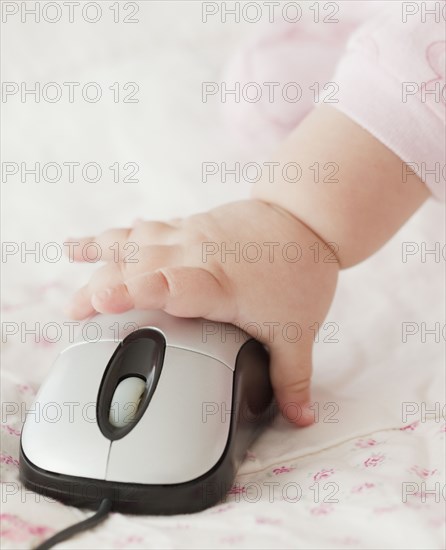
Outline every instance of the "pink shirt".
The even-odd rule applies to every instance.
[[[445,200],[446,176],[446,91],[445,85],[446,9],[445,0],[425,2],[407,2],[391,1],[385,10],[354,32],[350,39],[345,53],[337,67],[333,80],[339,85],[338,103],[332,104],[370,132],[403,160],[402,171],[403,181],[409,181],[412,170],[426,183],[434,196],[441,200]]]

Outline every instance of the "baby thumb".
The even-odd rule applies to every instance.
[[[311,408],[311,398],[310,387],[312,370],[311,353],[311,344],[307,350],[300,344],[286,344],[270,348],[270,376],[276,399],[282,414],[289,421],[301,427],[311,425],[314,421],[314,412]]]

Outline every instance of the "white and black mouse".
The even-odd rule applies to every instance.
[[[98,315],[89,320],[90,326],[58,356],[50,375],[41,386],[32,409],[27,415],[21,437],[20,475],[23,482],[30,489],[78,507],[96,508],[105,497],[113,501],[112,509],[120,512],[150,514],[174,514],[195,512],[213,505],[225,497],[249,446],[273,414],[273,395],[269,377],[269,356],[263,345],[234,326],[197,319],[176,318],[160,311],[133,311],[117,315]],[[86,339],[87,333],[96,333],[94,338]]]

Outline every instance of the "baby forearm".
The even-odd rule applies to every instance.
[[[392,236],[429,196],[429,191],[421,180],[415,175],[403,179],[404,164],[397,156],[365,130],[336,109],[328,106],[322,106],[314,111],[303,121],[278,150],[273,160],[279,163],[279,168],[291,162],[296,163],[302,171],[300,180],[286,175],[271,182],[263,179],[253,187],[252,198],[275,204],[289,212],[306,225],[326,243],[332,243],[341,268],[349,267],[365,259],[377,250]],[[277,173],[282,174],[280,168]]]

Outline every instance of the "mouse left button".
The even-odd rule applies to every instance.
[[[109,440],[103,436],[97,424],[96,411],[97,392],[106,366],[116,347],[116,343],[107,341],[85,343],[71,347],[59,355],[48,378],[42,385],[37,395],[33,406],[28,410],[21,438],[23,451],[29,461],[40,468],[60,474],[90,478],[105,479],[105,475],[110,444]]]

